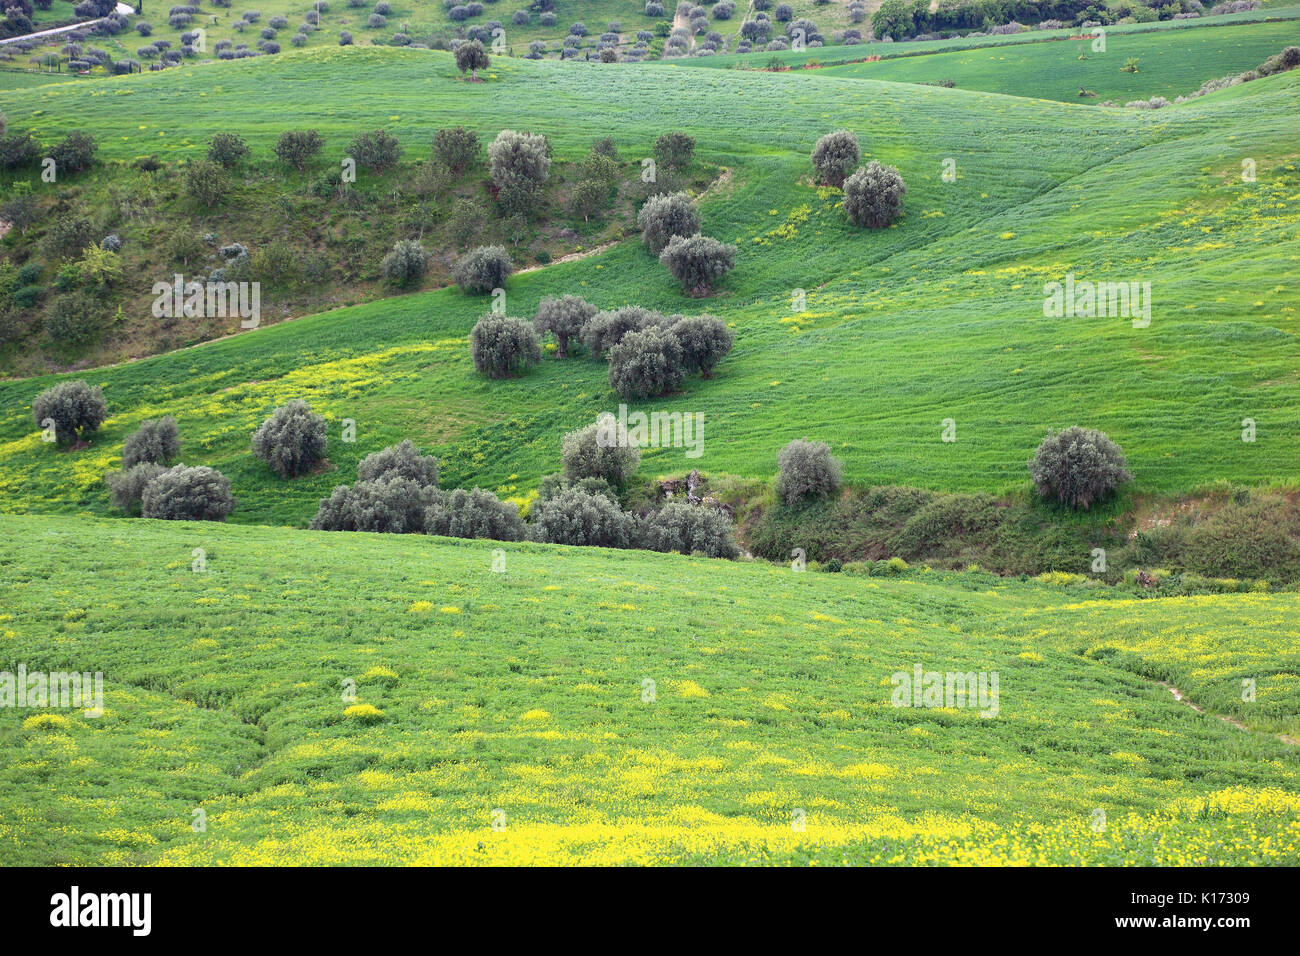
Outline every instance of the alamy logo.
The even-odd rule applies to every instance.
[[[33,708],[42,709],[59,708],[70,709],[81,708],[86,717],[97,718],[103,715],[103,672],[89,673],[65,672],[28,672],[24,664],[19,664],[16,674],[6,671],[0,672],[0,707]]]
[[[694,459],[702,456],[704,439],[704,412],[654,412],[649,415],[639,411],[629,414],[627,404],[620,404],[617,417],[613,413],[605,412],[598,417],[596,441],[599,447],[665,447],[685,448],[685,457]]]
[[[161,281],[154,284],[152,294],[156,297],[151,310],[155,318],[220,318],[239,316],[241,328],[254,329],[260,325],[260,282],[185,281],[183,275],[176,274],[172,283]]]
[[[1064,283],[1054,281],[1044,284],[1043,316],[1050,318],[1082,318],[1107,317],[1130,318],[1134,328],[1147,328],[1151,320],[1151,282],[1107,282],[1076,281],[1071,273],[1066,275]]]
[[[136,937],[147,936],[151,933],[151,893],[81,893],[78,886],[73,885],[69,893],[56,893],[51,898],[50,925],[56,927],[130,927]]]
[[[890,697],[894,707],[959,708],[978,707],[980,717],[989,718],[996,717],[999,711],[999,672],[950,672],[924,671],[921,664],[916,663],[911,672],[899,671],[890,676],[894,689]]]

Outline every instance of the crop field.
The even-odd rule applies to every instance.
[[[449,24],[443,3],[407,0],[345,47],[336,38],[371,12],[333,0],[318,32],[277,54],[35,84],[0,75],[0,270],[0,867],[451,866],[1300,866],[1300,68],[1300,7],[1276,5],[1215,18],[1115,24],[1101,53],[1084,40],[996,36],[855,46],[748,56],[608,63],[523,58],[538,21],[513,26],[505,3],[475,17],[506,22],[511,47],[469,76],[451,51],[391,44],[392,32],[429,37]],[[147,302],[180,272],[193,279],[251,278],[269,321],[244,331],[237,315],[161,316]],[[905,182],[902,210],[865,222],[888,169],[831,177],[811,154],[838,129]],[[571,434],[620,409],[698,422],[697,443],[614,441]],[[103,708],[14,703],[12,674],[99,674]],[[641,3],[556,1],[557,22],[645,29]],[[733,268],[675,277],[673,257],[695,232],[735,247]],[[111,287],[116,314],[80,352],[58,338],[70,302],[99,306]],[[532,324],[563,295],[594,305],[575,344]],[[42,181],[43,158],[78,131],[94,138],[93,163]],[[596,348],[604,311],[627,305],[662,312]],[[1122,106],[1253,70],[1246,82],[1157,108]],[[259,281],[275,247],[292,258],[320,252],[325,269]],[[671,204],[699,214],[651,253],[654,216]],[[1059,301],[1095,284],[1114,308],[1077,316]],[[711,329],[718,364],[687,365],[691,329]],[[404,151],[367,162],[355,138],[381,129]],[[842,30],[847,5],[806,2],[795,11]],[[98,388],[104,413],[72,438],[45,410],[94,418]],[[286,39],[308,4],[268,0],[259,21],[291,13]],[[1051,458],[1050,446],[1070,425],[1099,430]],[[323,145],[293,157],[285,132],[310,130]],[[516,270],[471,274],[499,246]],[[596,214],[576,201],[583,187],[605,183]],[[132,499],[118,481],[149,468]],[[224,162],[223,133],[249,149]],[[222,27],[242,9],[202,9]]]
[[[1300,863],[1298,595],[1246,595],[1131,602],[976,575],[912,574],[886,581],[623,552],[386,536],[301,533],[214,526],[3,517],[0,534],[25,544],[5,557],[0,650],[31,669],[103,671],[104,715],[43,723],[15,710],[0,711],[0,746],[9,782],[0,795],[0,860],[13,864],[517,863],[794,862],[856,863],[1289,864]],[[997,714],[893,706],[891,675],[923,668],[998,672]],[[1158,679],[1240,721],[1242,728],[1177,701]],[[342,687],[381,716],[346,716]],[[1256,703],[1240,702],[1244,678],[1257,679]],[[193,572],[193,548],[206,549],[206,571]],[[505,547],[504,570],[493,573],[493,548]],[[206,831],[190,826],[202,809]]]

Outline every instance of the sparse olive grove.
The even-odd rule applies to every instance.
[[[895,167],[883,165],[873,159],[864,167],[858,169],[844,183],[844,210],[850,222],[856,226],[870,228],[884,228],[894,221],[903,211],[906,186],[900,173]]]

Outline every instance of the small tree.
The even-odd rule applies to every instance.
[[[53,426],[56,442],[61,445],[82,441],[91,433],[97,430],[109,413],[100,387],[91,387],[86,381],[76,380],[61,383],[39,394],[33,401],[33,417],[37,426],[43,429]]]
[[[699,552],[709,557],[736,559],[740,553],[732,535],[731,523],[724,514],[712,508],[673,500],[645,522],[642,537],[646,549],[662,552],[678,552],[689,555]]]
[[[548,145],[545,136],[503,129],[488,148],[491,176],[501,202],[511,214],[529,214],[540,201],[541,192],[549,177],[551,162],[548,153]]]
[[[407,239],[398,241],[381,262],[381,270],[385,278],[396,285],[405,286],[418,282],[426,274],[429,258],[419,241]]]
[[[211,138],[207,155],[209,160],[227,169],[235,167],[251,155],[251,151],[246,142],[238,135],[228,132],[222,132],[216,134]]]
[[[685,376],[682,346],[674,334],[661,328],[653,327],[640,331],[630,332],[609,351],[609,380],[611,387],[626,399],[641,399],[669,394],[679,388]]]
[[[460,173],[478,157],[479,144],[476,132],[464,127],[438,129],[433,138],[432,148],[436,157],[454,173]]]
[[[253,452],[283,478],[293,478],[308,472],[322,460],[327,446],[326,423],[323,417],[314,413],[305,401],[295,399],[276,409],[253,434],[252,443]]]
[[[57,298],[44,320],[45,332],[54,345],[65,351],[74,351],[93,343],[102,333],[104,320],[102,298],[88,293],[78,292]]]
[[[701,224],[700,214],[685,192],[653,196],[642,206],[637,218],[646,248],[657,258],[673,236],[689,237],[700,232]]]
[[[906,186],[898,170],[894,167],[882,165],[873,159],[867,166],[859,169],[845,181],[843,206],[850,222],[859,227],[882,228],[894,221],[903,211]]]
[[[776,492],[787,505],[793,505],[803,500],[814,498],[825,499],[837,491],[841,485],[843,477],[843,464],[831,455],[829,445],[821,442],[811,442],[802,439],[789,442],[778,455],[779,473]]]
[[[689,372],[699,372],[704,379],[712,377],[714,367],[730,352],[735,336],[722,320],[712,316],[702,315],[693,317],[683,317],[671,326],[671,331],[682,345],[684,367]]]
[[[858,138],[850,131],[843,129],[824,135],[819,139],[811,155],[812,162],[821,182],[838,188],[843,186],[846,179],[859,164],[861,156]]]
[[[521,541],[527,537],[527,529],[514,503],[501,501],[493,493],[476,487],[468,492],[462,489],[441,493],[432,505],[425,510],[424,525],[426,534],[469,539],[488,539],[504,541]]]
[[[662,314],[639,306],[625,306],[615,310],[598,312],[583,325],[581,336],[582,343],[596,359],[602,357],[630,332],[666,324],[667,320]]]
[[[283,162],[301,172],[320,151],[324,142],[316,130],[299,130],[297,131],[285,131],[279,137],[274,148],[275,155]]]
[[[477,40],[471,40],[458,46],[455,52],[456,65],[462,74],[470,71],[472,80],[478,81],[478,69],[487,69],[490,65],[490,59],[481,42]]]
[[[506,250],[500,246],[482,246],[471,250],[454,265],[452,272],[453,277],[463,291],[473,294],[489,292],[496,288],[504,287],[506,280],[513,271],[513,264]]]
[[[167,471],[166,467],[149,461],[106,475],[105,480],[109,488],[113,506],[124,513],[130,515],[138,514],[142,507],[142,498],[145,487],[155,478]]]
[[[689,165],[693,157],[695,146],[694,138],[680,131],[670,132],[657,138],[654,148],[654,153],[660,164],[672,168],[683,168]]]
[[[181,441],[176,420],[171,415],[161,419],[144,421],[137,431],[128,436],[125,442],[122,461],[124,469],[130,469],[137,464],[148,463],[163,465],[168,464],[180,455]]]
[[[1050,432],[1027,464],[1038,492],[1044,499],[1051,499],[1074,509],[1087,510],[1092,504],[1109,496],[1120,486],[1132,478],[1124,455],[1120,447],[1100,431],[1073,426],[1059,433]]]
[[[144,486],[142,494],[142,514],[146,519],[223,521],[237,504],[231,493],[230,482],[223,474],[209,467],[178,465],[154,477]]]
[[[389,533],[423,533],[425,511],[439,494],[438,489],[395,475],[390,475],[373,481],[358,481],[355,485],[335,487],[329,498],[321,500],[318,511],[310,525],[312,530],[335,531],[355,531]]]
[[[471,353],[477,371],[492,378],[503,378],[523,373],[540,361],[540,343],[536,330],[526,321],[494,314],[489,314],[482,317],[473,328],[470,335]]]
[[[603,495],[588,493],[576,488],[571,488],[539,503],[534,507],[530,535],[533,541],[571,545],[616,548],[632,548],[637,542],[636,520]]]
[[[189,165],[186,171],[186,188],[190,196],[202,205],[210,208],[218,204],[225,195],[227,184],[226,176],[221,166],[209,160],[200,160]]]
[[[358,479],[362,481],[374,481],[390,477],[400,477],[424,486],[438,487],[438,461],[435,457],[422,455],[419,448],[408,438],[401,443],[370,454],[361,461],[358,467]]]
[[[641,449],[630,440],[629,434],[613,415],[606,413],[599,418],[597,422],[563,436],[561,444],[561,456],[564,476],[571,482],[589,478],[602,479],[614,488],[622,488],[639,467],[641,456]]]
[[[89,168],[93,163],[97,145],[93,137],[78,131],[71,133],[50,150],[50,157],[54,159],[58,174],[79,172]]]
[[[347,154],[360,166],[380,174],[396,166],[403,152],[397,137],[382,129],[377,129],[357,136],[348,147]]]
[[[576,295],[566,295],[561,298],[546,297],[541,300],[534,322],[539,334],[543,336],[549,333],[555,337],[558,359],[568,358],[570,344],[578,339],[584,326],[597,312],[597,308]]]
[[[727,244],[715,239],[697,234],[690,237],[674,236],[660,253],[660,260],[681,284],[684,292],[694,296],[707,296],[715,283],[734,267],[734,258],[737,250],[736,246]]]

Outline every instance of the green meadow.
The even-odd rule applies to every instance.
[[[0,795],[0,864],[668,863],[815,862],[831,863],[1288,864],[1300,863],[1298,594],[1119,601],[1101,590],[916,571],[890,580],[633,552],[198,524],[4,516],[0,557],[0,668],[103,673],[103,716],[0,708],[0,752],[7,783]],[[922,671],[997,674],[996,704],[933,707],[895,706],[896,674]],[[1177,701],[1162,680],[1210,712]],[[1243,702],[1242,681],[1255,681],[1254,700]]]

